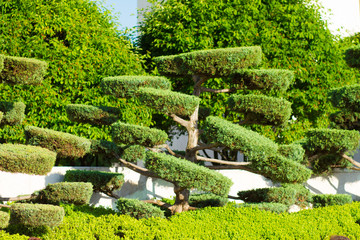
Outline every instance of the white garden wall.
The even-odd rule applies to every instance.
[[[73,169],[109,171],[116,172],[122,172],[125,176],[125,182],[121,190],[117,194],[123,197],[141,199],[143,200],[147,199],[167,197],[168,198],[174,196],[173,189],[173,185],[162,180],[145,177],[140,175],[129,169],[122,167],[115,167],[111,168],[101,167],[54,167],[52,171],[46,176],[40,176],[15,173],[0,172],[0,197],[15,197],[21,195],[31,194],[35,191],[45,188],[46,184],[62,181],[67,170]],[[309,180],[306,185],[313,193],[344,193],[351,194],[354,200],[360,201],[360,172],[350,170],[336,169],[332,175],[321,177],[314,177]],[[220,170],[221,173],[230,178],[234,182],[229,195],[236,196],[237,191],[273,186],[272,182],[259,175],[240,170]],[[115,200],[102,194],[94,194],[91,200],[91,204],[96,205],[100,205],[108,207],[114,207]]]

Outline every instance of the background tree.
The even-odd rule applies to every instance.
[[[292,0],[278,1],[273,0],[257,1],[234,0],[230,1],[219,1],[211,0],[199,1],[169,0],[156,3],[150,12],[144,14],[145,18],[140,27],[141,34],[138,43],[144,53],[148,52],[153,56],[176,54],[194,50],[255,45],[261,46],[263,53],[264,67],[294,70],[295,78],[294,84],[290,86],[289,90],[281,94],[269,92],[270,96],[281,96],[291,102],[295,121],[285,127],[272,128],[268,126],[251,126],[255,130],[260,130],[263,134],[280,143],[289,143],[304,136],[307,128],[314,127],[326,127],[329,123],[328,116],[333,110],[327,99],[327,89],[357,82],[355,71],[349,68],[343,59],[341,47],[336,44],[336,39],[329,31],[326,23],[321,18],[320,12],[323,10],[314,2],[307,0],[296,1]],[[207,93],[202,99],[201,106],[212,107],[212,115],[223,116],[230,121],[237,119],[224,106],[228,95]],[[174,90],[180,91],[184,93],[191,93],[191,82],[172,79]],[[226,81],[214,79],[207,82],[206,86],[212,88],[227,88]]]

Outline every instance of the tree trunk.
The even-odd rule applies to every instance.
[[[188,211],[190,208],[190,206],[188,202],[189,200],[190,191],[187,189],[175,185],[174,187],[174,191],[176,195],[176,199],[174,205],[171,207],[170,208],[172,214],[184,212],[182,211]]]

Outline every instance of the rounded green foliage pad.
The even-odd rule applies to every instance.
[[[109,125],[119,120],[120,118],[120,111],[118,108],[101,106],[95,106],[80,104],[70,104],[66,106],[66,110],[67,116],[70,120],[75,122],[95,124],[102,125]]]

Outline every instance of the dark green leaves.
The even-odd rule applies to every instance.
[[[72,121],[83,123],[86,123],[102,125],[109,125],[119,120],[120,116],[119,117],[120,111],[118,108],[101,106],[95,106],[79,104],[70,104],[65,107],[67,108],[66,109],[67,117]]]

